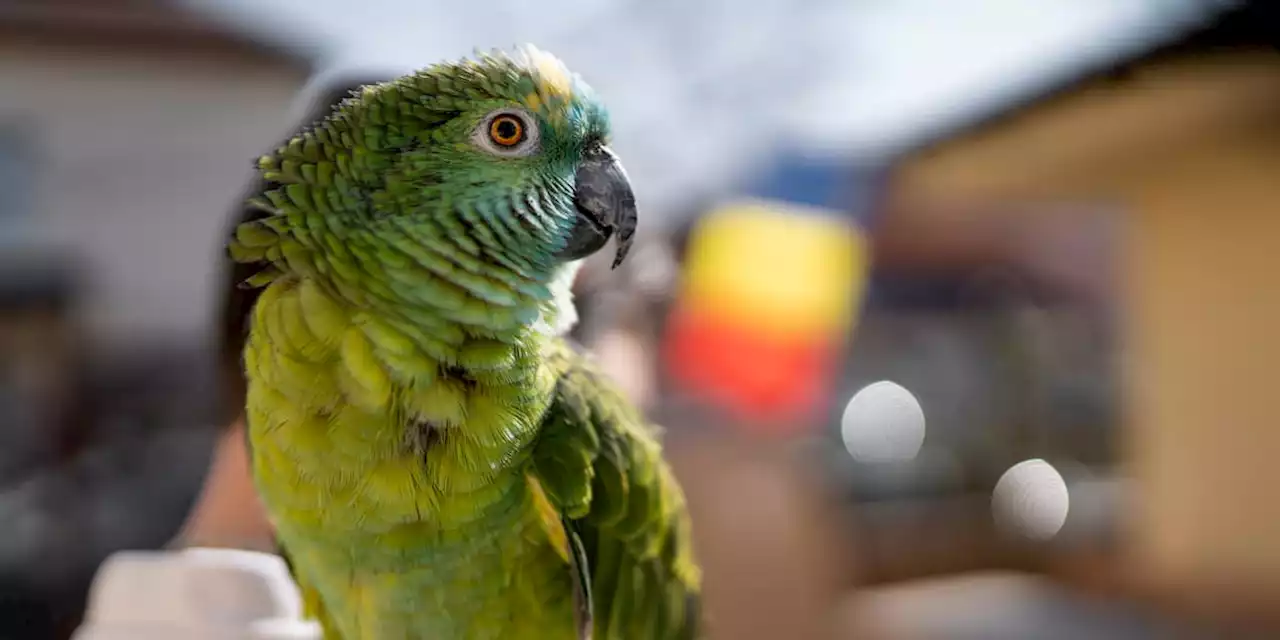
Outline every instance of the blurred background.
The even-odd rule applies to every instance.
[[[1280,638],[1280,498],[1280,408],[1271,395],[1280,357],[1280,98],[1280,12],[1272,2],[1165,0],[647,0],[491,0],[481,3],[392,0],[0,0],[0,638],[65,638],[78,622],[95,569],[114,550],[163,548],[181,525],[202,484],[219,429],[214,352],[224,230],[257,158],[295,127],[308,101],[355,76],[386,77],[480,49],[532,41],[562,57],[604,96],[644,213],[634,257],[618,272],[592,260],[576,283],[582,322],[575,330],[636,402],[667,428],[671,458],[686,484],[707,566],[709,599],[724,638]]]

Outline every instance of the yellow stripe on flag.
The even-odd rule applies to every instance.
[[[717,309],[720,314],[739,318],[744,326],[774,335],[848,332],[856,301],[861,299],[866,281],[868,259],[865,239],[853,223],[826,215],[816,215],[788,205],[759,202],[742,202],[717,210],[700,221],[690,240],[681,297],[698,307]]]

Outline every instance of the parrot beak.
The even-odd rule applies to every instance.
[[[575,260],[584,258],[600,250],[612,235],[616,234],[616,254],[612,265],[615,269],[622,263],[630,249],[637,223],[637,206],[628,176],[614,153],[607,147],[600,145],[588,148],[576,173],[574,202],[577,218],[571,230],[566,245],[557,256],[564,260]]]

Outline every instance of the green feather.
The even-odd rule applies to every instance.
[[[657,433],[604,377],[547,328],[565,311],[564,285],[575,267],[556,256],[576,222],[573,184],[584,146],[608,140],[608,116],[590,89],[547,54],[530,50],[519,55],[485,54],[475,60],[440,64],[390,82],[364,88],[257,162],[265,186],[249,205],[267,217],[239,226],[228,248],[233,259],[260,268],[244,285],[265,288],[252,315],[244,359],[249,386],[246,412],[255,480],[312,617],[321,620],[329,639],[558,640],[589,635],[596,640],[690,639],[698,629],[699,580],[682,492],[663,460]],[[477,142],[486,119],[498,111],[519,113],[539,135],[530,153],[503,155]]]

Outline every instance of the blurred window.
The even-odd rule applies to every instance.
[[[0,241],[15,239],[26,224],[34,204],[35,161],[30,133],[17,125],[0,123]]]

